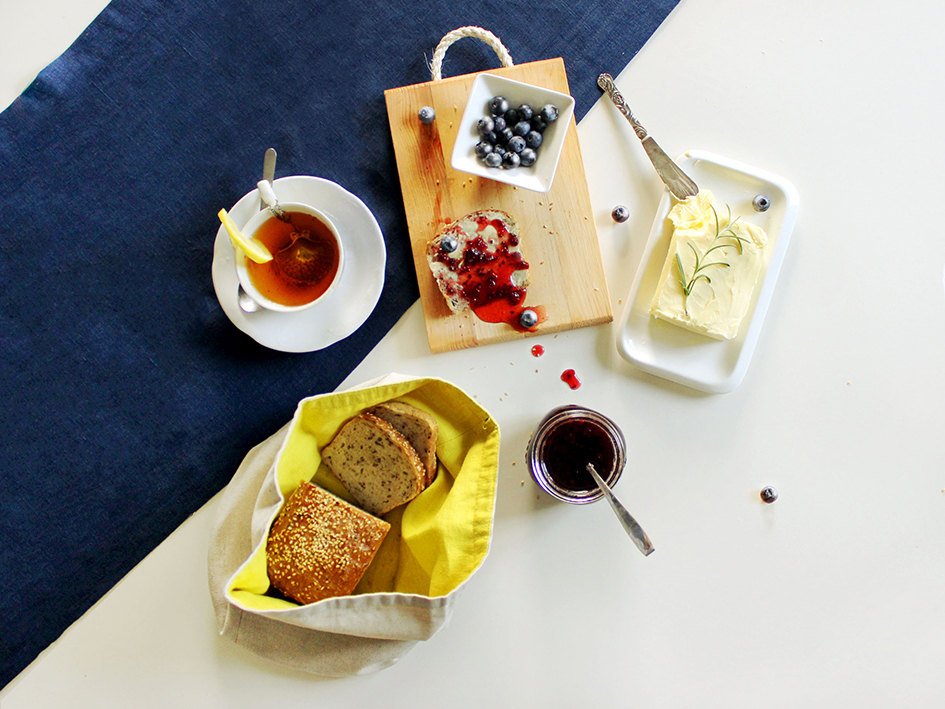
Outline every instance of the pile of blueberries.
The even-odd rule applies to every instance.
[[[507,99],[501,96],[495,96],[488,103],[489,115],[478,120],[477,127],[481,139],[475,148],[475,152],[480,161],[490,168],[514,168],[520,166],[528,167],[535,164],[545,129],[558,118],[558,108],[551,104],[544,105],[537,113],[528,103],[512,109]]]

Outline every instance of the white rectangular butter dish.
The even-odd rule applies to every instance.
[[[728,204],[735,214],[761,227],[767,232],[770,252],[767,266],[755,289],[752,303],[736,338],[722,341],[714,340],[652,317],[648,311],[667,255],[673,227],[666,218],[672,206],[672,199],[667,191],[661,200],[617,329],[617,349],[624,358],[650,373],[702,391],[719,394],[731,391],[741,383],[751,360],[797,217],[799,197],[795,187],[784,178],[708,152],[692,150],[685,153],[676,163],[703,189],[712,190],[718,204]],[[752,201],[759,194],[767,196],[770,206],[764,213],[753,210]]]

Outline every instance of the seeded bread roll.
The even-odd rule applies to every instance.
[[[345,487],[360,507],[373,514],[380,516],[416,497],[425,487],[426,472],[419,456],[404,436],[386,421],[370,413],[362,413],[348,421],[322,451],[322,459],[331,471]]]
[[[326,598],[351,594],[369,566],[390,529],[390,524],[357,508],[312,484],[303,482],[287,501],[273,523],[267,542],[267,569],[271,584],[287,596],[303,604],[313,603]]]
[[[425,486],[429,485],[434,480],[437,470],[436,450],[438,433],[438,425],[436,419],[429,413],[407,403],[396,401],[383,403],[370,409],[368,412],[385,420],[404,436],[415,450],[423,463],[425,471]]]

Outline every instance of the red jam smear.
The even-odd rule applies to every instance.
[[[509,250],[519,244],[519,238],[510,232],[501,220],[479,216],[477,220],[477,233],[481,233],[486,227],[491,226],[497,231],[497,242],[496,251],[491,251],[482,236],[467,240],[462,254],[457,257],[441,252],[434,258],[459,276],[455,288],[469,304],[475,315],[485,322],[508,324],[520,331],[534,331],[535,328],[524,328],[518,320],[525,307],[526,287],[513,285],[512,277],[516,271],[527,270],[529,265],[518,251]],[[540,322],[543,318],[543,312],[537,310]]]
[[[545,348],[540,344],[536,344],[531,348],[531,352],[532,356],[536,357],[541,357],[545,352]]]
[[[582,383],[576,375],[575,369],[567,369],[562,372],[560,379],[564,382],[573,390],[578,389]]]

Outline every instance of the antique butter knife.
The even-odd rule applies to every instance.
[[[698,194],[699,189],[695,182],[680,169],[659,146],[642,125],[633,115],[629,107],[615,85],[612,76],[603,72],[598,78],[598,85],[608,96],[617,108],[630,123],[661,179],[673,195],[680,200]]]

